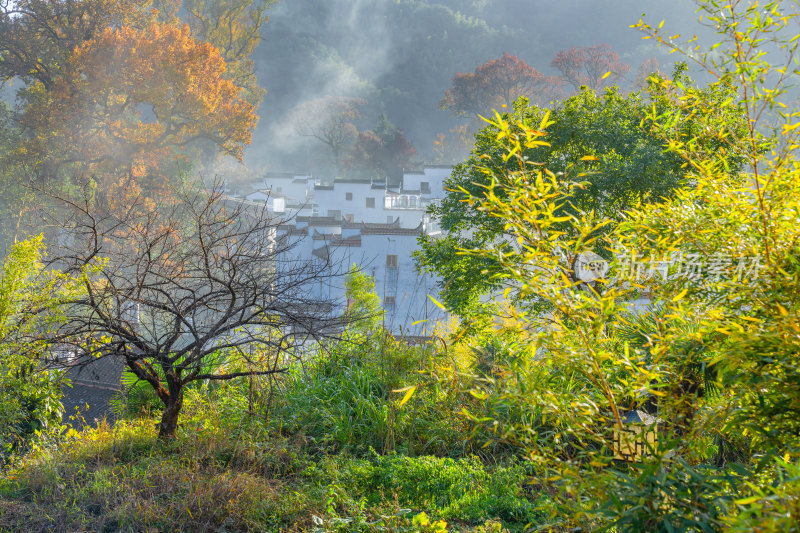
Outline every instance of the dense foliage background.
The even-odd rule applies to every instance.
[[[638,92],[608,85],[628,71],[608,46],[564,43],[525,28],[540,22],[535,8],[508,24],[515,2],[306,2],[277,8],[275,18],[274,84],[303,90],[276,90],[281,112],[263,111],[277,154],[320,153],[319,167],[371,175],[397,172],[414,157],[413,143],[440,130],[433,108],[444,106],[462,141],[478,123],[463,87],[480,92],[476,102],[506,104],[482,122],[472,151],[453,172],[446,201],[430,210],[447,234],[442,240],[422,239],[421,265],[444,276],[444,305],[463,322],[432,324],[424,340],[385,330],[373,280],[354,268],[346,276],[346,307],[330,314],[322,301],[306,299],[306,285],[346,272],[318,271],[323,262],[283,264],[270,257],[289,241],[271,239],[272,221],[240,203],[231,209],[217,187],[210,192],[194,172],[220,153],[240,157],[253,136],[261,92],[253,79],[266,57],[254,52],[267,4],[240,0],[192,3],[186,26],[176,3],[133,0],[20,0],[0,16],[0,72],[20,85],[14,108],[0,108],[0,157],[6,239],[9,245],[0,270],[0,530],[476,531],[796,531],[800,522],[800,174],[800,112],[791,90],[798,73],[797,3],[707,0],[698,6],[715,39],[703,46],[692,32],[688,48],[660,24],[635,23],[641,34],[706,71],[694,82],[681,64],[665,76],[648,63]],[[60,357],[79,353],[102,358],[122,356],[128,369],[113,403],[115,420],[83,420],[80,408],[60,421]],[[515,93],[541,82],[542,56],[565,77],[591,85],[551,105]],[[511,42],[532,49],[528,66],[501,51]],[[522,73],[494,93],[496,73]]]

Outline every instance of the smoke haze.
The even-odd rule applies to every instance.
[[[628,0],[601,3],[594,0],[567,0],[560,3],[542,0],[284,0],[271,10],[269,22],[262,28],[264,40],[254,55],[261,85],[268,90],[260,110],[260,123],[246,157],[251,166],[279,170],[305,171],[315,152],[326,148],[296,134],[291,113],[305,101],[328,96],[356,97],[368,100],[358,129],[370,129],[381,112],[404,132],[417,149],[420,160],[430,160],[435,136],[465,122],[437,107],[455,72],[467,72],[506,52],[519,57],[545,74],[556,74],[549,64],[559,49],[607,44],[632,66],[629,83],[633,82],[637,67],[644,61],[655,57],[667,73],[675,59],[630,28],[644,12],[651,24],[664,19],[666,27],[685,35],[710,33],[696,22],[695,5],[690,1]]]

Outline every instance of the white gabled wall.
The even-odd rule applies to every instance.
[[[417,273],[412,253],[419,247],[417,240],[422,231],[431,227],[425,212],[429,203],[444,197],[443,183],[453,169],[447,167],[426,167],[422,171],[405,173],[401,187],[388,188],[384,185],[352,180],[339,180],[329,185],[321,185],[308,178],[303,198],[295,198],[301,191],[301,180],[285,178],[272,180],[273,195],[279,182],[282,194],[297,204],[305,204],[304,216],[298,216],[282,232],[296,234],[305,231],[309,235],[302,238],[286,260],[312,260],[322,261],[321,257],[329,257],[332,265],[345,272],[355,263],[368,275],[374,276],[376,292],[387,307],[384,319],[386,326],[396,333],[419,335],[429,332],[436,320],[445,318],[444,313],[428,296],[438,299],[437,280],[429,275]],[[313,297],[336,300],[342,306],[345,299],[344,278],[316,284]],[[397,260],[391,259],[387,263],[387,256],[395,256]],[[318,216],[307,216],[310,211]],[[344,216],[353,221],[343,221]]]

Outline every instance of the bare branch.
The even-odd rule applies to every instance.
[[[157,206],[134,197],[125,205],[106,210],[107,203],[88,186],[76,196],[58,195],[54,198],[62,208],[47,213],[58,225],[57,248],[51,252],[51,266],[63,271],[82,274],[84,291],[61,306],[62,324],[48,339],[51,343],[77,348],[87,358],[121,356],[132,373],[152,386],[165,405],[160,434],[167,438],[174,433],[185,383],[200,380],[227,380],[246,376],[275,374],[284,370],[257,366],[245,371],[230,362],[253,363],[237,348],[250,345],[294,356],[300,345],[338,337],[345,320],[336,314],[337,303],[318,298],[319,284],[331,283],[345,272],[326,260],[292,261],[294,242],[277,233],[284,220],[274,217],[263,207],[226,200],[217,188],[177,190],[163,196]]]

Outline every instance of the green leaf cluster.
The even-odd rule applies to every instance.
[[[48,369],[42,365],[49,349],[46,339],[47,330],[61,318],[54,312],[59,301],[68,293],[75,290],[74,282],[59,273],[46,270],[42,262],[44,251],[41,235],[15,244],[3,261],[0,273],[0,390],[4,391],[0,397],[0,458],[24,448],[28,440],[37,432],[59,423],[61,418],[61,371]]]
[[[446,306],[460,316],[474,319],[487,310],[486,297],[503,288],[503,273],[498,264],[486,255],[464,254],[460,250],[501,246],[511,238],[504,219],[481,209],[486,186],[494,180],[504,180],[509,172],[519,170],[521,164],[546,169],[561,183],[570,186],[569,197],[559,206],[559,214],[591,213],[615,223],[623,219],[627,211],[640,204],[656,202],[674,195],[675,191],[690,184],[685,161],[679,155],[666,151],[667,143],[649,116],[654,109],[658,113],[675,108],[655,78],[649,94],[624,94],[614,86],[600,95],[586,88],[549,111],[531,105],[523,98],[516,102],[513,111],[501,115],[478,133],[472,157],[456,167],[446,186],[450,192],[442,202],[431,209],[431,214],[441,227],[443,235],[423,236],[420,240],[421,249],[417,254],[418,265],[442,277],[442,295]],[[549,113],[546,142],[521,147],[514,158],[504,140],[507,134],[524,135],[526,130],[542,130],[542,118]],[[683,136],[691,136],[704,125],[690,111],[674,111],[672,128]],[[715,117],[715,127],[741,132],[746,126],[740,114],[729,109]],[[723,88],[710,91],[694,90],[713,105],[730,98],[731,92]],[[678,66],[672,79],[683,86],[693,87],[683,68]],[[742,166],[742,157],[731,153],[723,160],[733,170]],[[717,152],[715,138],[697,143],[706,151]],[[503,198],[504,188],[499,187],[493,192]],[[476,200],[471,203],[464,200],[465,192]],[[502,131],[502,124],[508,124],[509,132]],[[611,225],[601,231],[607,233]]]
[[[552,526],[648,531],[750,529],[781,531],[796,517],[797,466],[800,455],[800,260],[800,166],[798,160],[800,112],[788,101],[787,83],[799,73],[794,12],[779,2],[763,4],[732,0],[700,2],[702,15],[719,32],[723,44],[705,52],[699,47],[688,55],[714,77],[702,90],[687,82],[681,69],[670,79],[651,77],[651,104],[642,108],[640,123],[680,178],[669,193],[654,198],[643,194],[619,212],[626,200],[614,192],[615,179],[639,167],[617,174],[618,159],[583,142],[587,154],[549,158],[566,141],[558,135],[558,112],[535,121],[510,114],[496,116],[469,173],[452,186],[451,218],[468,237],[452,254],[454,261],[464,257],[493,264],[492,279],[519,302],[535,300],[547,304],[532,309],[519,304],[511,311],[525,328],[519,338],[521,355],[497,366],[473,395],[490,406],[490,416],[474,414],[473,420],[524,451],[537,469],[537,480],[553,489]],[[620,461],[615,436],[639,424],[656,435],[632,461]],[[612,258],[607,272],[591,282],[577,276],[576,259],[588,251]],[[657,26],[637,25],[649,37],[683,50]],[[598,174],[610,189],[581,197]],[[474,284],[481,273],[470,279],[448,278],[451,284]],[[506,413],[524,406],[529,416],[509,418]],[[648,182],[647,168],[661,169],[652,160],[636,179]],[[773,65],[774,49],[789,60]],[[631,160],[649,151],[638,149],[628,153]]]

